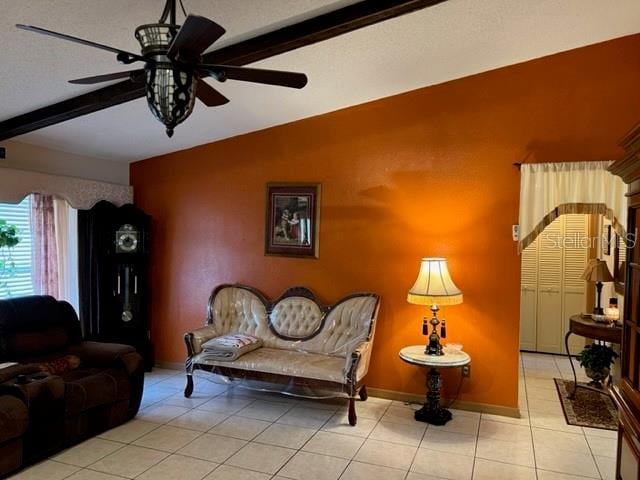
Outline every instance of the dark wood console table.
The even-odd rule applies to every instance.
[[[620,344],[622,339],[622,328],[611,324],[598,323],[589,318],[584,318],[579,314],[570,316],[569,330],[565,336],[565,346],[568,358],[572,369],[574,381],[574,387],[568,398],[574,399],[578,385],[576,372],[569,349],[569,338],[571,334],[579,335],[588,338],[616,344]],[[597,391],[601,390],[586,386],[580,385],[581,388],[588,388]]]

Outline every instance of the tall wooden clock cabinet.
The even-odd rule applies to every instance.
[[[625,283],[625,297],[623,317],[623,339],[621,349],[621,379],[619,384],[613,387],[612,394],[619,411],[619,419],[616,478],[623,480],[640,480],[640,239],[637,232],[640,227],[640,123],[621,141],[626,154],[609,168],[612,173],[620,176],[629,186],[628,196],[627,245],[627,261]]]

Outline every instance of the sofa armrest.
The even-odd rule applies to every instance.
[[[143,371],[143,359],[132,346],[121,344],[85,341],[70,347],[68,353],[79,357],[81,361],[94,366],[103,368],[114,367],[124,367],[130,375],[137,371]]]
[[[30,364],[19,364],[4,368],[0,369],[0,383],[6,382],[20,375],[27,375],[40,372],[39,364],[32,363]]]
[[[348,384],[354,386],[367,374],[370,360],[372,346],[373,342],[369,340],[370,341],[363,341],[358,344],[352,349],[347,352],[345,367],[345,373]]]
[[[185,333],[185,342],[187,346],[188,353],[190,357],[196,355],[202,351],[202,344],[211,339],[218,336],[213,326],[206,326],[199,329],[189,332]]]
[[[28,410],[25,404],[19,399],[13,396],[5,395],[0,397],[0,443],[3,443],[23,435],[27,429],[29,420]]]

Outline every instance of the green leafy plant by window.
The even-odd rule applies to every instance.
[[[11,296],[11,294],[7,280],[14,274],[15,264],[11,256],[12,249],[20,242],[19,231],[15,225],[8,224],[6,220],[0,219],[0,294],[3,296]]]

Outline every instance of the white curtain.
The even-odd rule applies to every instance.
[[[58,293],[57,298],[68,301],[78,310],[78,261],[77,238],[77,210],[70,206],[66,200],[59,198],[54,198],[54,212],[56,241],[58,248],[57,262],[58,268]]]
[[[627,199],[625,195],[627,188],[621,178],[607,171],[612,161],[599,161],[597,162],[576,162],[525,164],[521,165],[521,180],[519,221],[520,231],[519,252],[531,244],[544,228],[560,215],[570,213],[601,214],[610,220],[615,231],[625,237]]]

